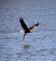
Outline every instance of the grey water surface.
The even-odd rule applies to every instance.
[[[56,61],[56,0],[0,0],[0,61]],[[19,17],[23,16],[21,17],[23,17],[25,22],[28,26],[29,27],[38,22],[40,23],[40,26],[36,28],[36,30],[34,32],[27,34],[24,40],[23,39],[23,33],[20,33],[21,30],[23,30],[21,26],[19,21]]]

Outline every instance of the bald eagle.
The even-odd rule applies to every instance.
[[[25,23],[23,18],[21,18],[23,17],[19,18],[21,25],[24,30],[23,40],[25,38],[26,34],[31,32],[33,28],[34,30],[34,27],[39,26],[39,23],[34,24],[34,25],[28,28],[28,27]]]

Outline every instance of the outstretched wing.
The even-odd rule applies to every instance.
[[[39,23],[35,24],[32,26],[28,28],[31,30],[36,26],[39,26]]]
[[[24,18],[19,18],[22,28],[26,31],[24,32],[30,32],[29,28],[28,28],[23,19]]]

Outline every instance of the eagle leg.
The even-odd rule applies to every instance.
[[[26,32],[23,36],[23,41],[26,35]]]

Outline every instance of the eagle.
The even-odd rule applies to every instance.
[[[31,33],[32,30],[37,26],[39,26],[39,22],[30,27],[28,27],[24,21],[23,17],[22,17],[20,18],[19,19],[19,20],[23,29],[24,29],[24,33],[23,38],[24,39],[27,34],[27,33]],[[22,31],[21,30],[21,32],[22,32]]]

